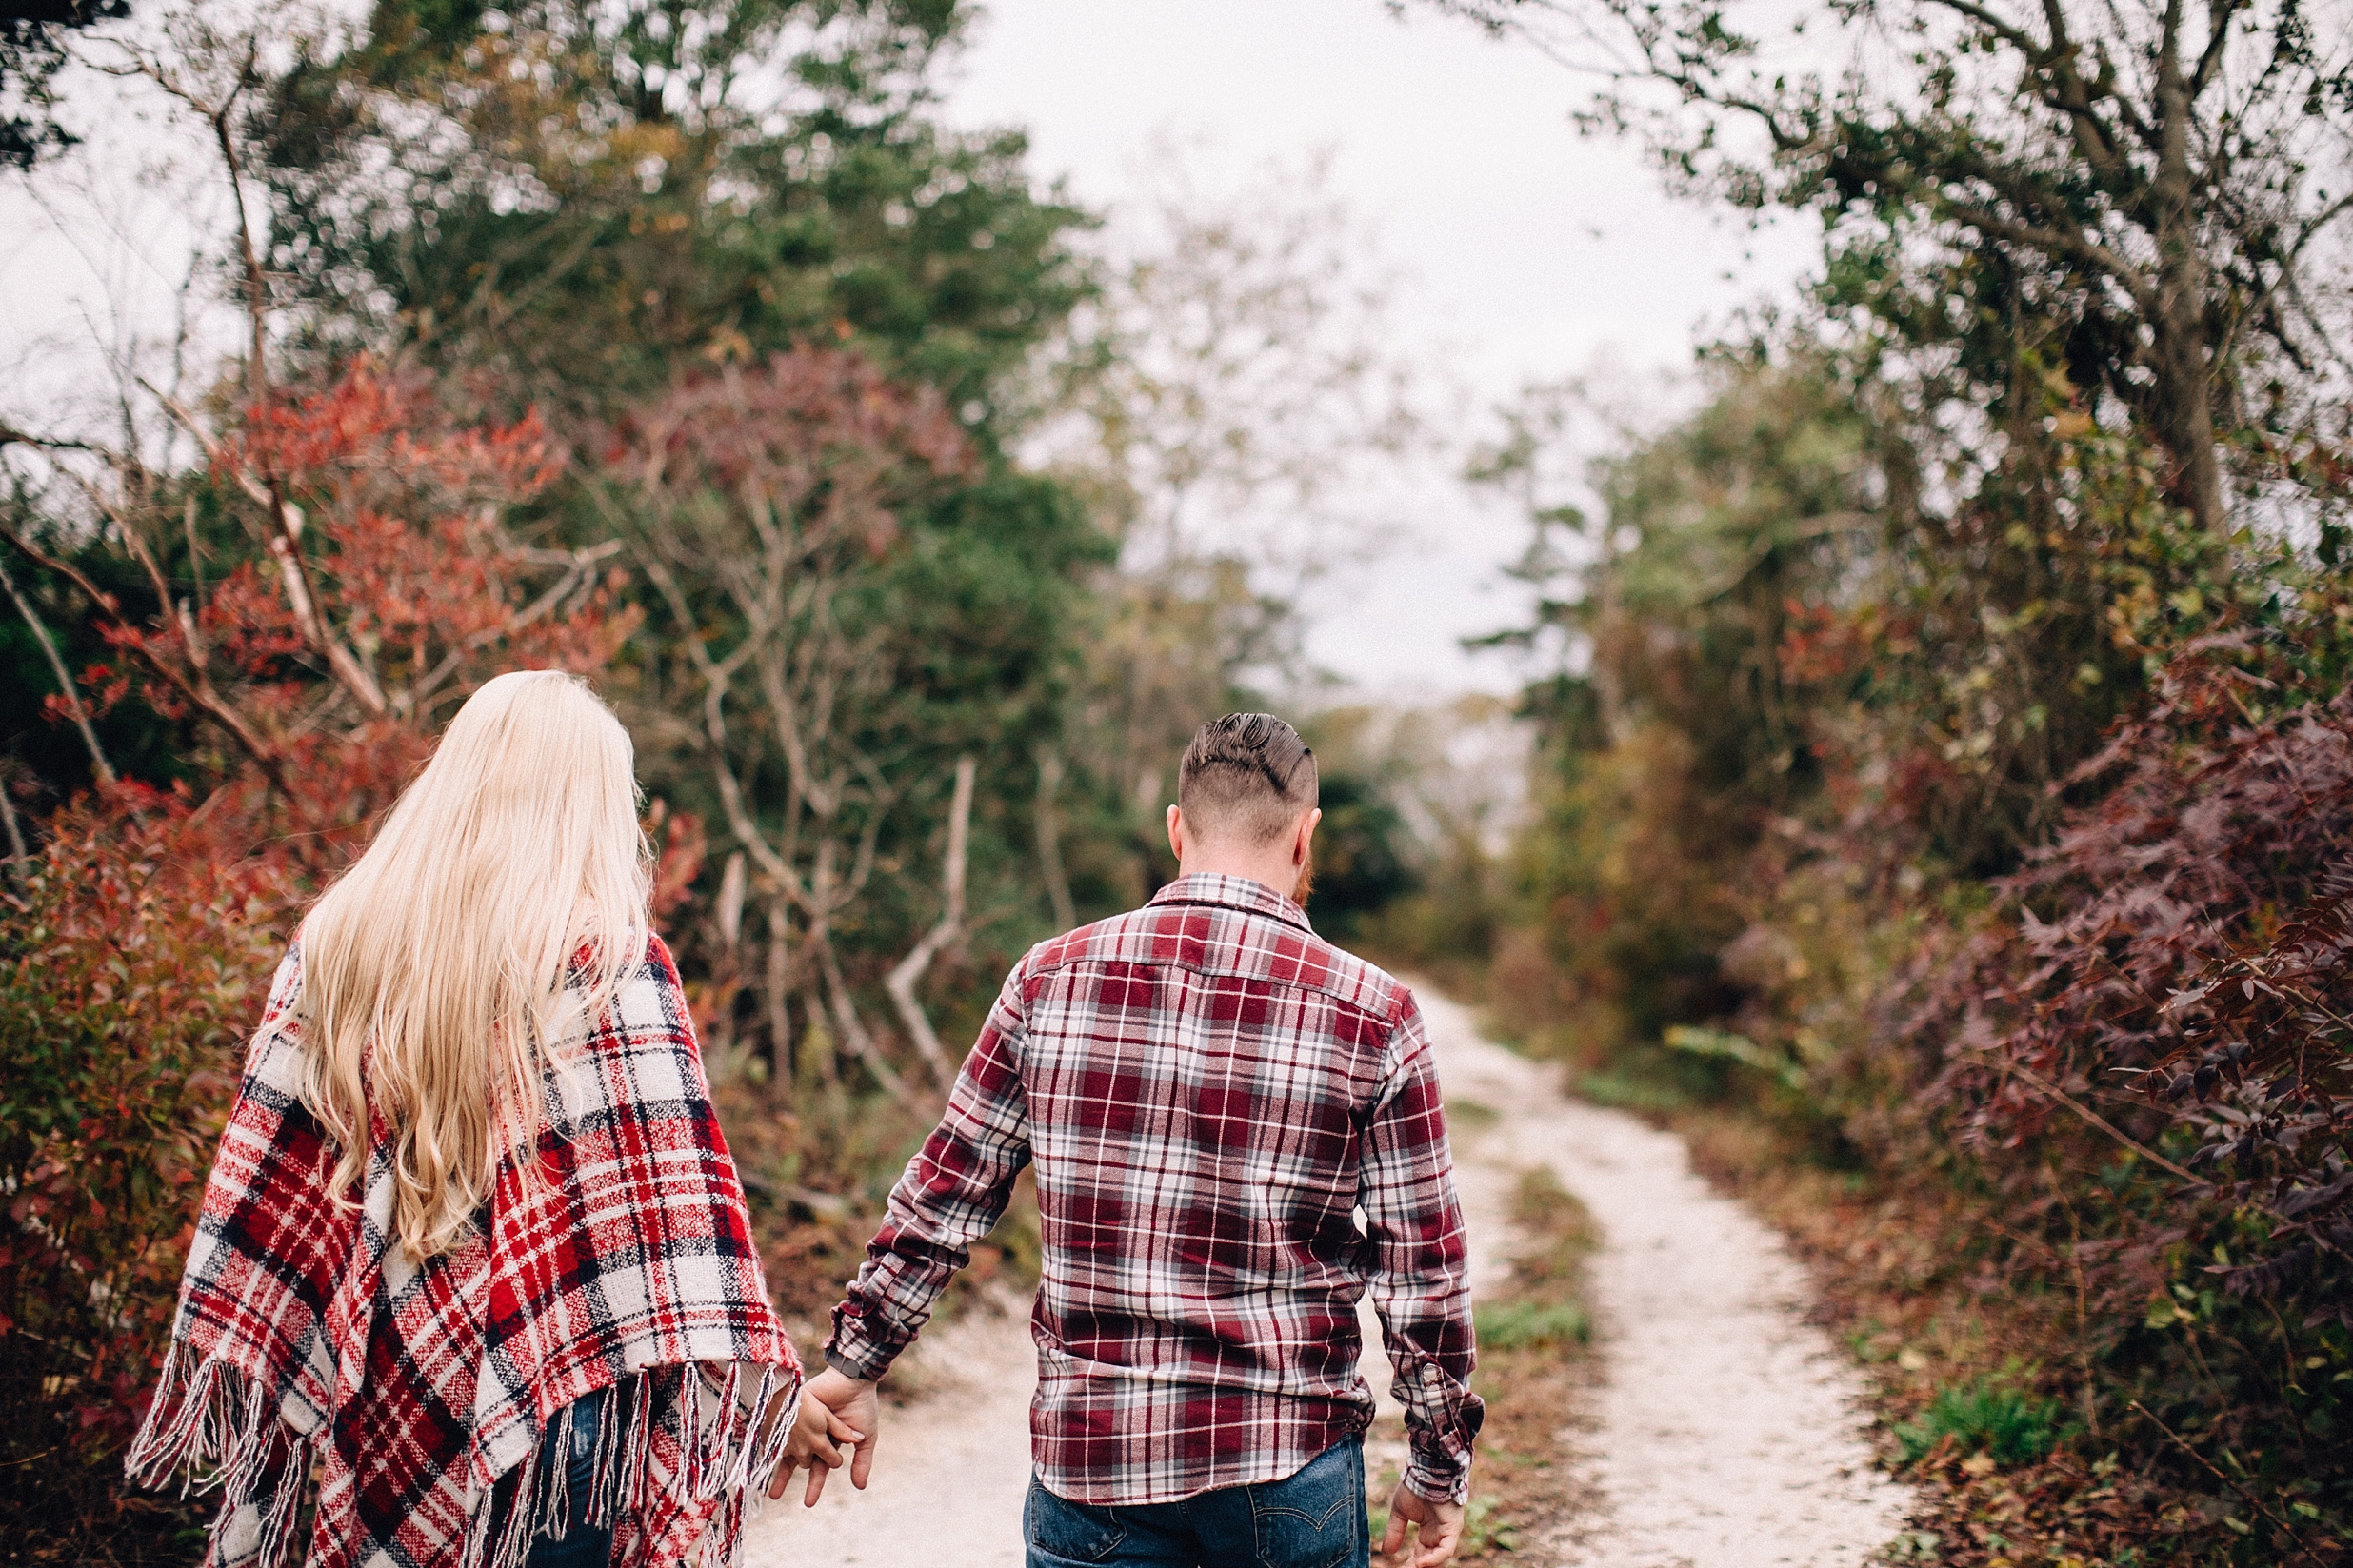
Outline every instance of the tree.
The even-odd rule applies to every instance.
[[[1808,709],[1819,695],[1791,685],[1781,662],[1786,634],[1810,607],[1847,607],[1882,580],[1883,488],[1867,423],[1810,365],[1755,370],[1717,366],[1702,407],[1663,429],[1643,430],[1628,418],[1594,408],[1595,392],[1582,382],[1536,385],[1502,413],[1504,435],[1473,454],[1471,482],[1511,493],[1527,511],[1535,536],[1515,572],[1538,590],[1535,622],[1486,641],[1551,648],[1563,672],[1530,690],[1556,762],[1622,743],[1642,724],[1666,724],[1689,736],[1707,788],[1756,813],[1787,805],[1815,775]],[[1582,486],[1563,467],[1561,445],[1586,467]],[[1585,439],[1609,443],[1599,451],[1576,449]]]
[[[629,625],[612,605],[607,548],[548,550],[509,533],[504,512],[548,483],[558,460],[537,420],[469,429],[449,423],[423,380],[357,361],[330,386],[273,398],[217,433],[198,411],[180,408],[211,460],[203,483],[150,471],[134,455],[110,451],[100,474],[75,477],[107,539],[142,572],[155,609],[137,614],[73,563],[67,549],[10,529],[7,540],[26,558],[79,586],[114,656],[92,674],[109,705],[135,692],[166,718],[192,720],[238,756],[313,832],[354,825],[396,785],[444,715],[503,659],[588,668],[608,659]],[[244,560],[209,579],[196,532],[171,526],[207,504],[242,517],[251,547]]]
[[[1067,772],[1087,788],[1096,829],[1125,851],[1091,867],[1095,883],[1123,901],[1147,896],[1167,865],[1161,819],[1179,755],[1198,724],[1298,674],[1298,594],[1308,583],[1366,551],[1383,531],[1370,480],[1421,437],[1412,371],[1394,347],[1387,277],[1366,226],[1326,189],[1326,160],[1259,169],[1240,189],[1218,192],[1186,176],[1173,168],[1123,234],[1099,293],[1078,309],[1059,385],[1043,389],[1040,441],[1056,467],[1091,501],[1120,550],[1120,572],[1102,581],[1070,752],[1048,746],[1038,758],[1042,803],[1052,803]]]
[[[271,263],[325,344],[399,344],[514,404],[536,403],[564,433],[659,391],[684,363],[756,363],[803,342],[848,345],[896,373],[938,387],[950,413],[987,444],[999,438],[1005,380],[1057,326],[1087,285],[1067,246],[1083,214],[1032,192],[1020,135],[952,133],[930,118],[932,81],[956,40],[960,12],[936,0],[720,0],[711,4],[541,0],[497,11],[383,0],[363,42],[344,50],[316,45],[276,80],[268,114],[254,125],[277,199]]]
[[[1982,356],[1980,379],[2004,394],[2035,335],[2050,340],[2044,368],[2064,373],[2092,417],[2122,409],[2167,450],[2169,496],[2210,533],[2231,526],[2225,447],[2276,464],[2314,411],[2308,396],[2344,372],[2343,294],[2318,259],[2353,199],[2346,111],[2353,109],[2353,41],[2316,24],[2294,0],[2218,0],[2198,15],[2179,0],[2084,8],[2014,0],[1865,0],[1772,14],[1716,0],[1441,0],[1492,28],[1527,32],[1608,77],[1589,124],[1636,129],[1681,181],[1759,209],[1776,206],[1818,212],[1829,227],[1833,301],[1890,328],[1904,347]]]
[[[1655,1041],[1663,1028],[1709,1017],[1728,997],[1716,955],[1741,929],[1745,877],[1725,874],[1758,844],[1773,816],[1808,804],[1821,781],[1809,713],[1825,696],[1785,680],[1781,655],[1785,630],[1812,605],[1845,607],[1874,575],[1879,518],[1864,424],[1821,377],[1801,367],[1758,372],[1720,367],[1702,407],[1664,428],[1644,429],[1579,381],[1532,387],[1503,414],[1503,436],[1473,455],[1472,482],[1510,492],[1526,508],[1536,535],[1517,572],[1538,589],[1536,622],[1490,639],[1549,648],[1560,664],[1522,697],[1540,735],[1533,816],[1512,856],[1522,900],[1539,916],[1559,990],[1593,1052]]]
[[[72,702],[146,710],[188,738],[176,780],[108,780],[44,817],[29,856],[11,861],[0,924],[0,1181],[13,1197],[0,1219],[0,1379],[16,1419],[0,1437],[0,1506],[62,1555],[155,1562],[186,1559],[171,1536],[185,1510],[123,1496],[119,1459],[159,1367],[182,1259],[259,989],[302,909],[408,780],[449,709],[489,675],[521,665],[599,671],[628,633],[603,553],[549,550],[514,532],[514,509],[546,483],[558,455],[536,422],[467,427],[446,419],[424,380],[362,361],[327,385],[276,390],[262,406],[187,414],[210,457],[195,473],[155,473],[126,453],[50,447],[89,509],[0,528],[0,546],[75,589],[107,656],[76,675]],[[201,510],[234,520],[208,552],[193,520]]]
[[[855,355],[805,349],[748,371],[730,368],[686,386],[626,424],[602,498],[659,596],[663,645],[683,662],[671,722],[689,727],[695,766],[708,777],[766,916],[768,958],[756,982],[778,1084],[789,1080],[790,1001],[804,996],[809,1019],[831,1018],[834,1032],[896,1097],[912,1096],[859,1013],[833,937],[840,916],[867,891],[887,814],[906,785],[886,771],[891,736],[875,734],[877,711],[886,707],[899,627],[866,603],[878,563],[902,546],[901,512],[962,474],[971,462],[967,446],[935,393],[899,388]],[[740,912],[723,917],[725,945],[737,942]],[[927,1062],[943,1090],[950,1069],[943,1058]],[[747,885],[730,865],[731,900]]]

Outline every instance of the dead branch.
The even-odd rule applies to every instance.
[[[147,388],[197,441],[214,466],[229,475],[269,518],[269,549],[280,567],[282,585],[306,638],[337,681],[374,718],[389,712],[389,705],[373,674],[342,644],[318,604],[300,540],[307,522],[302,508],[285,499],[276,477],[259,478],[230,460],[227,449],[185,404],[152,387]]]
[[[1038,787],[1034,820],[1040,860],[1057,929],[1067,931],[1076,924],[1074,903],[1059,845],[1060,821],[1058,795],[1065,769],[1058,750],[1042,746],[1038,753]]]
[[[22,445],[47,451],[77,451],[93,453],[110,458],[113,454],[93,444],[78,440],[39,436],[0,422],[0,446]]]
[[[723,944],[731,953],[740,942],[743,908],[747,890],[747,864],[744,851],[737,849],[727,860],[716,907],[716,915]]]
[[[11,880],[21,883],[25,875],[30,853],[5,776],[0,776],[0,825],[4,825],[10,849],[9,864]]]
[[[816,945],[821,969],[826,984],[828,1006],[840,1035],[895,1102],[919,1116],[927,1119],[935,1109],[917,1095],[889,1062],[859,1015],[828,940],[820,940]]]
[[[31,631],[52,671],[75,724],[90,754],[95,773],[110,787],[117,782],[117,776],[101,746],[90,718],[88,708],[50,635],[33,606],[7,570],[4,561],[0,561],[0,581]],[[12,814],[9,820],[9,829],[12,839],[17,835]],[[0,797],[5,797],[5,784],[0,783]]]
[[[534,564],[560,564],[566,568],[562,576],[532,603],[509,614],[505,623],[474,632],[451,647],[436,667],[411,687],[405,702],[410,713],[421,711],[433,693],[457,670],[465,656],[524,629],[553,611],[591,575],[593,565],[622,549],[622,542],[615,539],[573,552],[536,551]]]
[[[0,536],[42,567],[67,577],[123,635],[122,645],[191,705],[220,724],[282,793],[292,793],[281,761],[272,747],[212,685],[205,670],[182,671],[156,653],[135,627],[122,615],[118,601],[69,562],[49,556],[13,529],[0,525]]]
[[[976,776],[976,762],[969,756],[958,760],[948,824],[944,877],[944,906],[940,922],[889,971],[886,986],[920,1054],[943,1091],[952,1083],[953,1070],[915,992],[916,985],[937,953],[963,933],[968,827]]]
[[[2200,1180],[2192,1173],[2123,1132],[2043,1075],[1994,1053],[1964,1047],[1958,1053],[1977,1059],[1997,1071],[2013,1075],[2135,1154],[2184,1181],[2195,1183]]]

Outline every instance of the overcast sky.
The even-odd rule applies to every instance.
[[[1757,235],[1741,223],[1668,198],[1631,147],[1580,137],[1568,119],[1585,86],[1534,50],[1415,9],[1401,20],[1377,0],[992,0],[981,16],[947,106],[953,120],[1027,128],[1041,177],[1066,176],[1079,199],[1116,214],[1124,198],[1149,185],[1152,151],[1173,141],[1237,180],[1269,158],[1295,165],[1320,148],[1334,151],[1333,188],[1379,229],[1383,253],[1407,275],[1394,311],[1402,341],[1471,392],[1465,439],[1484,432],[1484,411],[1529,379],[1569,376],[1605,357],[1626,375],[1686,367],[1705,325],[1761,296],[1784,296],[1817,250],[1797,226]],[[1522,601],[1496,569],[1525,546],[1525,524],[1492,506],[1476,505],[1435,465],[1397,498],[1416,526],[1377,561],[1337,574],[1311,602],[1310,654],[1376,699],[1515,687],[1521,673],[1494,655],[1466,656],[1457,640],[1516,622]]]

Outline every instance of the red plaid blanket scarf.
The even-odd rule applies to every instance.
[[[798,1396],[800,1366],[767,1294],[738,1176],[716,1121],[676,970],[658,939],[597,1022],[578,1007],[550,1071],[539,1174],[526,1181],[510,1160],[469,1238],[419,1267],[392,1241],[389,1128],[379,1124],[358,1208],[331,1201],[332,1151],[300,1100],[299,948],[280,967],[206,1192],[158,1394],[127,1462],[132,1478],[154,1483],[178,1470],[223,1493],[207,1562],[226,1568],[277,1568],[299,1556],[296,1525],[315,1470],[315,1514],[307,1555],[315,1568],[508,1568],[569,1515],[564,1463],[537,1464],[541,1442],[570,1442],[572,1402],[605,1387],[588,1518],[614,1526],[614,1565],[732,1561],[748,1499],[763,1490],[789,1429],[789,1416],[763,1430],[756,1416],[777,1391]]]

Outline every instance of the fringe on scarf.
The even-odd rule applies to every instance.
[[[177,1471],[182,1497],[219,1490],[222,1509],[214,1529],[216,1563],[278,1568],[287,1560],[315,1454],[313,1440],[296,1434],[278,1418],[273,1389],[223,1360],[199,1357],[177,1340],[169,1346],[150,1410],[126,1458],[126,1474],[134,1483],[161,1487]]]
[[[599,1402],[589,1441],[592,1459],[586,1499],[573,1497],[569,1477],[577,1422],[588,1419],[573,1404],[549,1420],[533,1448],[515,1467],[519,1486],[506,1507],[487,1497],[478,1505],[460,1568],[520,1568],[537,1538],[560,1538],[575,1517],[599,1527],[717,1501],[689,1560],[706,1568],[728,1568],[739,1553],[749,1506],[763,1499],[790,1435],[799,1399],[797,1372],[780,1367],[729,1362],[714,1368],[696,1363],[656,1367],[623,1379]],[[771,1421],[763,1419],[772,1398],[792,1394]]]
[[[493,1488],[478,1499],[456,1568],[522,1568],[536,1538],[560,1538],[576,1516],[601,1528],[717,1501],[689,1560],[700,1568],[730,1568],[740,1550],[749,1509],[763,1499],[790,1436],[800,1399],[798,1372],[787,1367],[730,1362],[668,1364],[623,1378],[598,1404],[585,1508],[572,1493],[569,1470],[581,1407],[568,1404],[548,1420],[531,1448],[509,1472],[516,1485]],[[223,1360],[200,1358],[176,1340],[168,1355],[153,1405],[125,1461],[130,1480],[153,1487],[180,1474],[182,1496],[219,1489],[222,1502],[213,1561],[242,1568],[289,1568],[304,1547],[290,1538],[316,1455],[315,1440],[300,1437],[278,1419],[271,1390]],[[772,1421],[762,1419],[771,1399],[791,1393]]]

